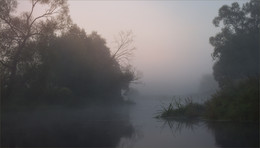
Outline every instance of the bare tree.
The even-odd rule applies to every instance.
[[[68,8],[67,1],[63,0],[30,0],[31,5],[31,9],[18,15],[15,12],[18,4],[16,0],[0,0],[0,64],[8,69],[10,74],[9,87],[11,91],[15,79],[21,54],[23,53],[26,46],[28,42],[34,40],[45,32],[48,31],[53,31],[58,30],[62,28],[70,22],[70,18],[68,14]],[[46,8],[44,12],[37,16],[33,16],[37,5],[42,5]]]
[[[140,80],[142,76],[142,74],[141,72],[136,70],[130,63],[130,61],[134,54],[134,52],[136,49],[134,45],[134,35],[132,31],[130,30],[126,31],[120,31],[118,35],[117,37],[116,35],[114,42],[115,46],[114,51],[116,51],[112,54],[112,58],[113,58],[119,63],[121,71],[123,72],[126,79],[133,84],[141,84],[142,82],[138,80]],[[129,89],[129,85],[126,85],[128,86],[124,89],[125,93],[127,93]]]
[[[132,58],[134,50],[137,49],[133,46],[134,40],[134,36],[132,31],[121,31],[115,39],[114,44],[115,42],[115,51],[112,55],[113,58],[121,65],[127,65],[129,64],[129,60]]]

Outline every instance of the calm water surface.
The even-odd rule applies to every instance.
[[[141,99],[137,100],[137,103],[132,111],[132,124],[138,129],[139,137],[135,141],[131,143],[131,147],[194,147],[259,147],[259,123],[242,122],[244,123],[230,122],[211,122],[200,120],[178,120],[174,119],[164,120],[153,118],[156,114],[156,111],[160,109],[160,104],[166,103],[172,100],[168,99],[163,99],[159,100],[156,98],[151,98],[147,99]]]
[[[169,101],[168,99],[160,100],[157,98],[143,98],[141,99],[136,99],[136,104],[128,106],[119,106],[93,105],[86,108],[72,109],[60,107],[42,109],[32,112],[24,112],[3,114],[1,117],[1,146],[33,147],[48,147],[46,146],[61,147],[130,147],[134,148],[149,147],[159,148],[166,147],[259,147],[259,133],[258,124],[246,122],[242,123],[220,122],[208,122],[200,120],[162,120],[153,118],[160,107],[160,103]]]

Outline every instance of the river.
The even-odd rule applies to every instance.
[[[89,105],[86,107],[74,108],[56,107],[41,108],[34,111],[10,112],[1,115],[1,146],[20,147],[119,147],[117,148],[125,147],[138,148],[147,147],[151,148],[183,147],[259,147],[259,127],[258,123],[246,122],[211,122],[204,120],[182,120],[178,119],[164,120],[154,118],[162,103],[167,103],[170,99],[162,99],[155,97],[143,97],[135,99],[135,105],[121,105],[113,106],[104,104],[94,105]]]

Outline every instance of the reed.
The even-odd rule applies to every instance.
[[[160,118],[176,118],[174,117],[181,118],[193,118],[202,116],[202,115],[204,112],[204,105],[196,103],[193,102],[191,97],[188,97],[183,99],[179,97],[180,98],[173,97],[171,101],[171,102],[166,105],[162,104],[161,107],[161,109],[156,113],[159,114],[155,117]]]

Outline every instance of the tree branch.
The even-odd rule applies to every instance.
[[[29,27],[29,21],[31,17],[34,10],[35,6],[39,1],[40,0],[36,0],[34,3],[32,0],[32,5],[31,10],[28,16],[27,17],[27,24]]]
[[[19,36],[17,32],[14,30],[16,30],[24,35],[25,35],[25,33],[15,26],[11,24],[11,22],[6,19],[2,17],[0,17],[0,19],[2,19],[10,28],[17,36]],[[8,18],[11,20],[11,19],[9,16]]]
[[[35,21],[42,18],[47,17],[50,15],[57,13],[58,12],[54,12],[57,8],[56,6],[55,9],[54,7],[52,11],[51,9],[48,10],[43,14],[37,17],[33,20],[29,26],[30,29],[31,27],[34,23]]]
[[[127,62],[133,54],[133,49],[134,51],[135,47],[130,47],[133,42],[133,36],[131,31],[126,31],[128,32],[120,32],[119,35],[119,39],[116,39],[115,43],[116,43],[118,47],[116,51],[112,56],[112,58],[117,59],[115,60],[120,61],[120,59],[125,59]]]

